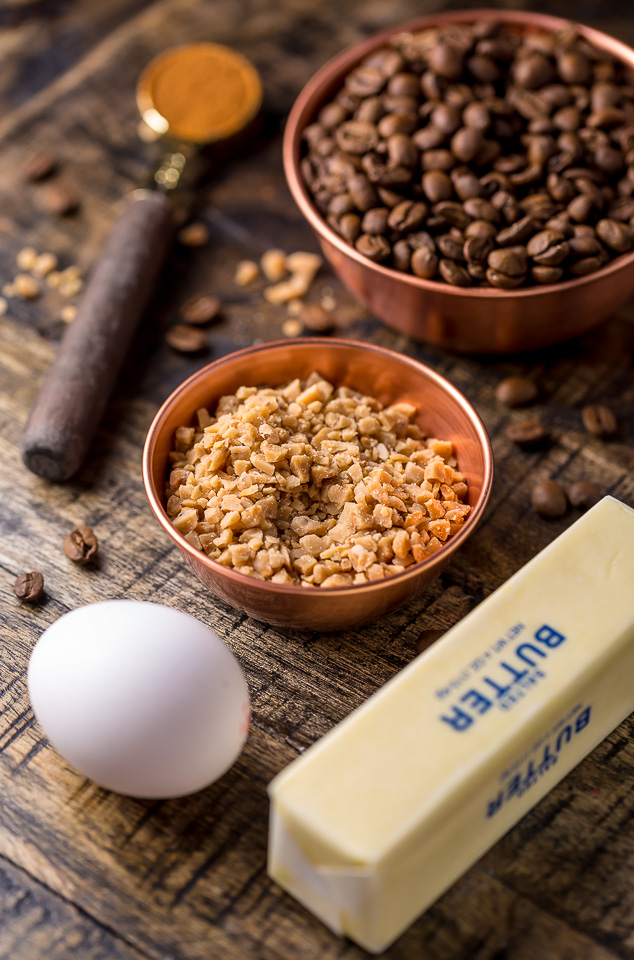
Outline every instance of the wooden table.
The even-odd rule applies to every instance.
[[[416,602],[373,626],[342,634],[284,633],[244,618],[200,589],[150,515],[140,479],[141,444],[158,405],[176,384],[207,360],[254,341],[277,338],[286,313],[232,282],[236,262],[275,246],[316,250],[316,241],[289,197],[282,174],[279,123],[305,81],[328,56],[366,34],[422,11],[414,0],[354,0],[342,6],[333,0],[56,0],[14,0],[0,8],[0,267],[3,281],[14,276],[16,253],[28,243],[89,271],[117,213],[117,202],[151,170],[152,150],[139,142],[133,91],[139,70],[167,45],[203,37],[233,44],[258,64],[267,90],[267,120],[261,139],[239,160],[222,170],[201,195],[201,218],[212,232],[212,245],[200,250],[175,249],[84,470],[71,482],[54,487],[27,472],[16,453],[24,420],[62,332],[59,295],[50,289],[38,302],[11,300],[8,315],[0,319],[0,605],[0,957],[12,960],[211,960],[360,959],[364,952],[331,934],[266,877],[267,785],[272,776],[413,658],[421,629],[449,627],[570,524],[578,513],[548,523],[529,508],[530,487],[539,479],[590,480],[629,503],[634,502],[633,306],[584,339],[526,357],[460,359],[398,337],[367,316],[325,269],[313,292],[314,299],[331,288],[345,335],[381,343],[423,359],[452,380],[476,405],[492,435],[497,476],[485,521],[446,573]],[[191,612],[219,633],[243,663],[252,693],[253,729],[238,764],[213,787],[188,799],[144,803],[108,793],[71,770],[45,741],[31,714],[25,680],[29,652],[40,633],[63,613],[85,603],[116,597],[150,599]],[[388,951],[391,960],[564,960],[634,958],[634,723],[630,718],[602,744]],[[548,448],[532,455],[511,448],[503,432],[515,415],[495,404],[494,387],[503,376],[529,371],[541,385],[538,409],[553,433]],[[186,358],[169,351],[162,337],[187,295],[215,291],[224,302],[224,320],[210,331],[210,356]],[[78,186],[83,201],[77,216],[61,220],[40,211],[40,187],[23,184],[20,171],[26,157],[43,146],[56,151],[64,177]],[[634,43],[634,23],[617,0],[599,5],[561,0],[540,7],[586,19]],[[90,523],[101,541],[99,566],[78,569],[62,553],[63,536],[78,523]],[[619,419],[619,433],[610,443],[591,438],[581,429],[580,408],[596,400],[608,403]],[[11,589],[17,573],[37,568],[46,576],[47,601],[34,608],[18,604]]]

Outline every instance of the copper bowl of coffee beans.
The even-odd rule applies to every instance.
[[[386,323],[413,338],[465,353],[503,353],[538,348],[577,336],[606,318],[634,292],[634,49],[592,28],[542,14],[491,10],[454,12],[425,18],[385,30],[335,57],[312,78],[298,98],[289,117],[284,142],[285,171],[296,202],[317,233],[324,252],[343,284]]]

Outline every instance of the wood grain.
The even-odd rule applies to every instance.
[[[143,438],[159,403],[177,383],[203,363],[249,342],[278,338],[285,313],[262,300],[261,287],[238,289],[232,280],[237,260],[258,256],[270,246],[316,250],[315,240],[288,196],[281,169],[279,123],[303,83],[328,56],[367,33],[420,12],[413,0],[352,0],[343,11],[333,0],[215,0],[33,2],[24,0],[0,26],[0,129],[4,162],[0,166],[0,272],[4,280],[14,275],[16,251],[29,243],[90,270],[116,216],[118,201],[151,171],[155,152],[138,141],[133,90],[139,69],[170,43],[205,37],[233,44],[259,65],[268,95],[263,136],[239,157],[221,165],[200,195],[200,218],[211,228],[213,244],[197,251],[175,248],[86,463],[73,482],[54,487],[27,472],[16,454],[26,417],[61,334],[59,295],[49,289],[37,303],[11,301],[9,315],[0,319],[0,737],[0,960],[58,959],[263,960],[362,960],[363,951],[333,935],[266,878],[267,784],[273,775],[416,656],[416,639],[421,629],[449,627],[569,525],[579,513],[548,523],[530,510],[530,489],[539,479],[592,480],[608,493],[634,504],[634,307],[579,341],[526,357],[463,359],[408,341],[379,325],[325,271],[312,291],[315,299],[328,287],[338,301],[341,328],[347,336],[378,342],[424,360],[455,383],[475,403],[492,437],[497,471],[491,501],[481,527],[446,572],[421,599],[370,627],[337,635],[278,631],[247,619],[203,592],[155,525],[141,487],[140,462]],[[25,682],[27,659],[38,635],[61,614],[84,603],[116,597],[150,599],[190,612],[217,631],[242,661],[254,703],[252,731],[241,759],[219,783],[190,798],[152,803],[123,798],[97,788],[68,767],[44,739],[30,711]],[[634,957],[634,748],[631,718],[604,742],[389,950],[391,960],[608,960]],[[496,404],[494,390],[502,376],[530,371],[541,387],[535,408],[552,433],[546,449],[528,455],[509,445],[504,428],[520,415]],[[20,184],[19,172],[27,155],[45,145],[59,153],[62,177],[81,185],[82,205],[76,217],[61,221],[41,213],[39,188]],[[209,331],[210,354],[188,359],[169,352],[161,336],[185,298],[208,290],[221,296],[224,318]],[[597,6],[560,1],[547,9],[593,22],[632,42],[634,27],[615,1]],[[93,526],[101,542],[98,566],[77,569],[62,554],[63,536],[79,522]],[[607,401],[619,420],[618,436],[605,443],[584,434],[579,413],[585,402]],[[47,599],[34,609],[19,605],[11,592],[16,574],[35,568],[45,575]],[[61,42],[75,30],[75,45]]]

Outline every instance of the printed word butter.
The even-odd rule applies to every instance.
[[[634,709],[634,510],[608,496],[343,722],[277,776],[271,784],[270,875],[333,930],[350,937],[370,952],[381,952],[594,747]]]

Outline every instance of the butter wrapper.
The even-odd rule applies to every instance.
[[[634,709],[634,511],[614,498],[605,498],[352,714],[285,769],[270,783],[271,817],[268,867],[270,876],[338,934],[347,935],[370,952],[380,953]]]

